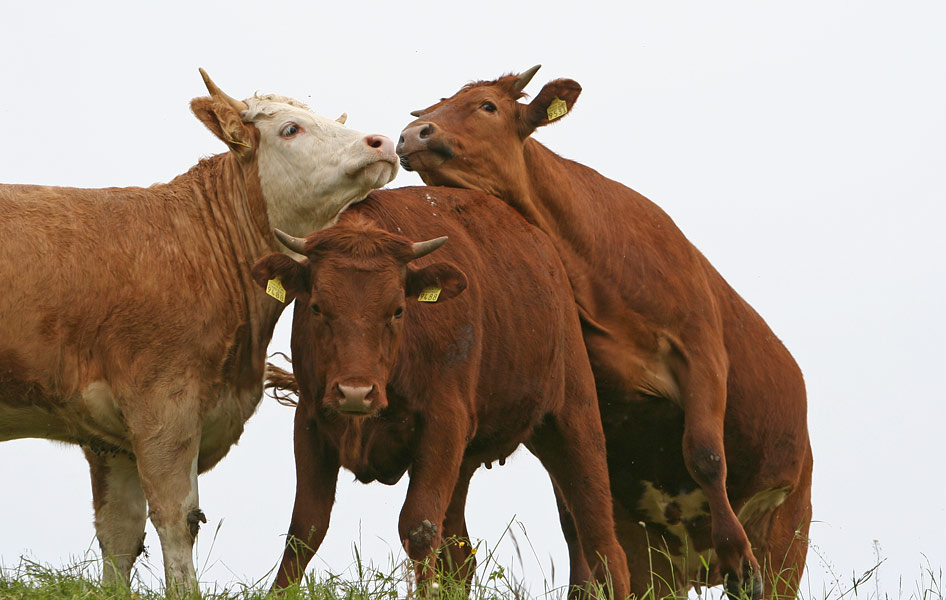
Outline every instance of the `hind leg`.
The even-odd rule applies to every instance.
[[[774,513],[768,540],[762,550],[766,583],[772,589],[766,597],[779,600],[796,598],[804,569],[808,546],[808,533],[812,515],[810,496],[811,480],[811,452],[809,447],[807,458],[801,481]]]
[[[90,466],[96,534],[102,552],[103,562],[103,585],[128,585],[133,564],[143,549],[144,532],[147,515],[147,507],[136,464],[132,457],[123,453],[113,454],[97,454],[84,446],[85,456]]]
[[[604,437],[598,415],[596,401],[569,395],[561,414],[548,418],[533,434],[528,447],[539,459],[548,471],[571,515],[584,557],[584,564],[590,566],[590,574],[603,586],[613,586],[614,597],[623,598],[628,594],[627,558],[616,539],[611,495],[605,455]]]

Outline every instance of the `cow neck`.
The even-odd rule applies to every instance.
[[[614,208],[613,196],[605,189],[612,186],[624,187],[593,170],[573,161],[560,157],[530,137],[524,145],[524,159],[528,180],[525,186],[511,202],[527,219],[554,238],[559,249],[566,247],[592,264],[601,249],[607,250],[620,220],[607,218]]]
[[[642,215],[658,208],[636,192],[584,165],[561,157],[530,137],[524,145],[524,161],[528,178],[518,196],[506,199],[531,222],[552,237],[567,272],[583,319],[600,329],[605,329],[598,319],[614,301],[612,286],[603,286],[600,282],[621,281],[622,261],[612,260],[617,253],[624,253],[629,240],[635,236],[636,223],[628,219],[629,214]]]
[[[180,177],[199,207],[209,247],[204,268],[213,269],[223,276],[218,279],[227,285],[227,292],[236,309],[241,312],[235,351],[230,364],[224,366],[225,374],[240,378],[239,387],[261,385],[265,365],[265,350],[271,339],[275,324],[285,306],[260,292],[249,272],[256,260],[276,250],[276,240],[270,228],[258,175],[256,159],[243,164],[231,153],[227,152],[203,160],[188,173]]]

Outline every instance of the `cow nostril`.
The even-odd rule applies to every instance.
[[[434,134],[435,128],[433,124],[428,124],[419,132],[419,137],[424,140]]]
[[[404,143],[404,137],[402,134],[399,138],[398,143],[399,145]]]
[[[380,148],[383,144],[383,140],[378,136],[372,136],[374,135],[365,137],[367,145],[372,148]]]

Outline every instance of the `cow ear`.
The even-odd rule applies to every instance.
[[[408,265],[407,283],[405,293],[407,297],[414,297],[426,302],[442,302],[458,295],[467,287],[467,278],[461,270],[449,263],[435,263],[419,269]]]
[[[256,128],[251,125],[244,123],[239,113],[231,106],[222,101],[207,97],[198,97],[191,100],[191,110],[206,127],[227,145],[234,154],[242,160],[249,160],[254,155],[257,144]]]
[[[310,287],[308,261],[301,263],[282,253],[273,253],[258,260],[251,269],[251,274],[255,282],[266,291],[274,290],[270,282],[277,279],[280,285],[285,291],[286,296],[284,302],[293,301],[298,295],[308,292]],[[278,295],[279,286],[276,286],[274,294]]]
[[[564,116],[571,111],[574,104],[581,92],[581,87],[576,81],[569,79],[557,79],[545,85],[532,102],[522,108],[522,117],[520,121],[522,128],[521,134],[524,139],[537,128],[548,124]]]

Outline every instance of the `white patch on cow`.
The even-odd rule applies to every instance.
[[[260,180],[271,226],[299,237],[333,224],[342,210],[352,203],[362,200],[372,189],[379,188],[393,179],[397,172],[398,160],[393,143],[389,141],[382,147],[372,147],[363,133],[347,128],[336,121],[319,116],[300,103],[280,96],[256,96],[245,101],[250,108],[242,113],[243,121],[252,122],[260,132],[258,162]],[[292,123],[300,130],[289,138],[282,135]]]
[[[676,569],[690,577],[695,576],[703,561],[700,557],[701,552],[696,549],[686,529],[685,522],[708,516],[709,513],[705,510],[707,499],[701,488],[697,488],[687,493],[673,496],[658,489],[651,483],[645,481],[643,493],[638,503],[638,509],[647,515],[647,521],[664,526],[670,534],[676,537],[682,551],[674,554],[670,553],[670,548],[658,539],[650,539],[650,544],[659,552],[666,553]],[[671,524],[667,518],[668,506],[677,505],[671,512],[675,513],[679,508],[679,517]]]
[[[745,503],[740,509],[737,515],[738,519],[743,525],[747,532],[751,532],[758,524],[764,523],[765,519],[772,511],[783,503],[791,488],[785,487],[780,487],[762,491],[756,494]]]
[[[688,493],[672,496],[658,489],[649,482],[644,482],[644,491],[638,503],[638,509],[647,515],[647,521],[664,526],[680,543],[680,548],[684,552],[670,553],[669,548],[658,539],[650,539],[650,544],[657,550],[667,555],[677,570],[688,580],[695,580],[702,564],[713,564],[713,549],[697,549],[685,528],[685,522],[698,518],[706,518],[710,514],[703,508],[708,507],[706,497],[701,488],[697,488]],[[783,503],[790,489],[784,487],[765,489],[757,493],[740,508],[737,517],[751,537],[755,526],[763,523],[768,514]],[[679,507],[679,519],[674,519],[674,524],[668,523],[667,510],[673,503],[677,504],[671,512],[676,513],[675,509]]]

